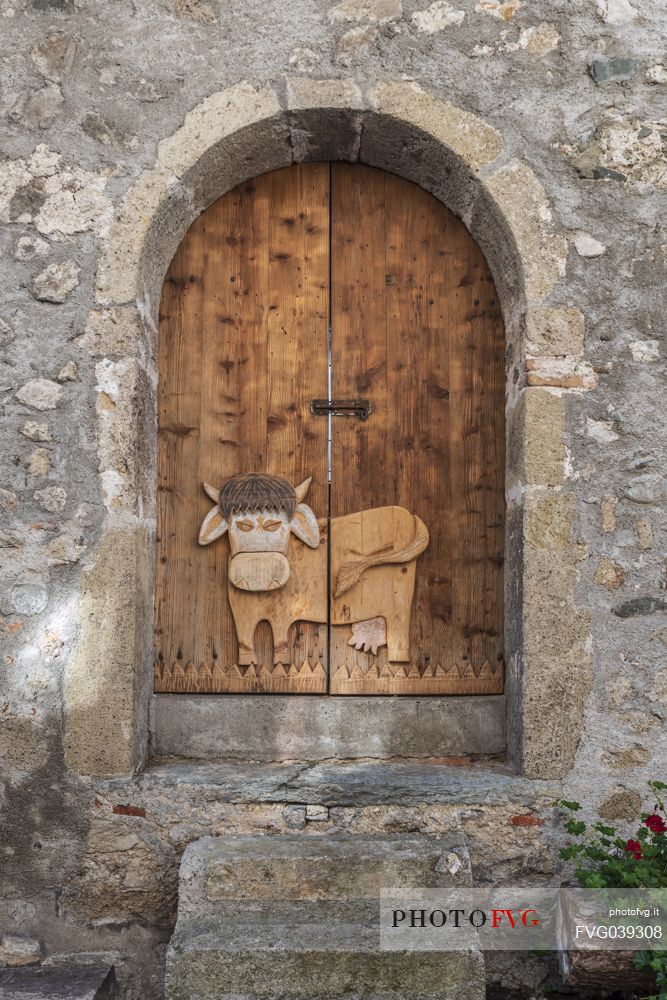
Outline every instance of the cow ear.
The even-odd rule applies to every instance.
[[[206,545],[214,541],[226,533],[229,526],[227,519],[221,513],[219,507],[215,506],[205,518],[201,526],[198,540],[200,545]]]
[[[297,507],[294,515],[290,523],[290,527],[293,533],[302,541],[311,548],[318,548],[320,540],[320,533],[318,523],[313,511],[307,504],[300,503]]]

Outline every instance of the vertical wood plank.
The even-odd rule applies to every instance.
[[[328,495],[326,421],[311,421],[310,398],[327,394],[329,164],[305,164],[264,175],[238,187],[210,207],[191,227],[170,268],[162,301],[159,354],[159,434],[158,577],[156,583],[156,691],[326,691],[326,626],[300,622],[292,628],[289,665],[273,668],[270,629],[259,626],[256,636],[259,663],[247,668],[238,668],[236,634],[226,591],[228,545],[225,539],[204,548],[197,545],[199,525],[212,504],[201,489],[203,480],[215,485],[240,472],[259,471],[284,476],[296,485],[312,474],[313,482],[308,500],[318,515],[326,515]]]
[[[457,584],[453,591],[452,617],[453,659],[460,672],[496,669],[502,655],[503,592],[502,585],[504,506],[504,370],[502,322],[493,283],[483,256],[462,226],[453,241],[454,253],[451,260],[454,290],[450,299],[449,322],[449,350],[451,377],[451,448],[458,458],[451,466],[451,496],[454,531],[452,549],[453,574]]]
[[[186,641],[196,628],[195,601],[197,574],[196,554],[191,541],[203,505],[199,495],[187,502],[199,474],[198,464],[201,416],[201,398],[199,384],[202,360],[202,314],[205,291],[201,280],[191,262],[201,259],[205,251],[205,234],[198,228],[193,232],[190,246],[179,248],[165,281],[160,313],[160,341],[158,415],[157,527],[156,535],[157,557],[155,590],[156,600],[155,612],[157,665],[168,665],[180,674],[194,659],[194,647]],[[185,323],[190,334],[186,339],[180,335]]]

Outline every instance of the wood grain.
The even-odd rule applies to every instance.
[[[197,546],[198,529],[211,504],[201,485],[205,480],[218,489],[223,480],[241,472],[262,471],[286,477],[295,485],[314,475],[308,500],[319,515],[327,515],[327,421],[311,419],[310,398],[327,394],[328,251],[329,241],[329,164],[305,164],[267,174],[237,187],[204,212],[190,229],[167,273],[161,306],[159,356],[158,541],[156,592],[156,690],[263,691],[326,690],[326,627],[303,623],[291,629],[288,676],[274,676],[269,630],[260,627],[254,641],[259,651],[257,669],[238,668],[238,647],[226,587],[228,543],[224,538],[205,548]]]
[[[156,590],[156,691],[376,694],[489,694],[503,691],[504,397],[504,336],[501,316],[489,268],[465,227],[432,196],[401,178],[360,164],[303,164],[257,178],[224,196],[192,225],[166,276],[161,309],[159,357],[158,550]],[[218,489],[224,479],[241,472],[266,472],[289,478],[294,485],[314,475],[307,501],[320,519],[325,546],[327,518],[353,517],[359,536],[353,548],[367,555],[392,540],[409,545],[409,524],[378,524],[362,513],[380,507],[402,508],[423,520],[431,539],[415,563],[366,569],[358,585],[332,599],[330,624],[298,621],[289,628],[286,662],[275,666],[268,621],[259,621],[253,638],[258,662],[242,665],[226,587],[228,543],[225,537],[201,549],[197,544],[198,528],[211,506],[201,482]],[[327,420],[310,414],[310,400],[327,397],[327,328],[331,295],[333,398],[371,400],[371,418],[333,417],[331,508],[327,510]],[[295,591],[307,582],[309,595],[324,585],[299,543],[290,542],[291,581],[272,598],[278,609],[287,598],[305,613],[310,602]],[[378,643],[405,612],[404,575],[416,574],[407,651]],[[351,542],[331,525],[331,590]],[[373,625],[352,622],[351,598],[368,606]]]
[[[375,655],[349,647],[350,632],[333,626],[331,632],[332,693],[385,694],[500,693],[503,689],[502,639],[504,431],[504,345],[502,319],[488,268],[480,251],[461,222],[432,196],[403,179],[366,166],[342,164],[332,165],[332,329],[334,398],[367,397],[375,409],[367,422],[333,419],[331,517],[382,505],[398,504],[423,519],[430,533],[429,547],[417,561],[409,662],[405,667],[388,663],[386,646]]]
[[[331,520],[331,626],[361,622],[379,617],[384,618],[387,640],[386,657],[392,664],[410,661],[409,636],[417,556],[428,545],[428,533],[423,523],[402,507],[388,507],[370,509]],[[341,631],[332,628],[332,637],[341,638]]]

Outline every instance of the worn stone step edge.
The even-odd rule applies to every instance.
[[[339,930],[346,940],[332,934],[332,926],[318,929],[303,925],[298,946],[294,939],[294,928],[283,923],[282,916],[260,930],[258,924],[242,927],[235,922],[215,919],[180,922],[167,952],[166,983],[166,1000],[219,1000],[223,995],[269,997],[343,997],[375,998],[385,992],[417,998],[437,997],[441,1000],[481,1000],[484,996],[484,961],[481,951],[461,951],[445,953],[434,951],[380,950],[377,928],[372,932],[353,921],[340,924]]]
[[[510,803],[527,807],[552,804],[563,794],[559,783],[529,779],[510,774],[501,768],[447,766],[438,764],[397,762],[388,764],[366,763],[305,765],[180,762],[153,766],[130,778],[105,778],[96,783],[96,789],[105,796],[120,796],[123,803],[129,800],[150,810],[163,794],[181,800],[190,796],[204,795],[211,802],[271,802],[320,805],[332,808],[345,806],[445,804],[490,806]]]
[[[215,914],[205,912],[192,916],[179,916],[169,947],[170,951],[211,950],[229,952],[244,951],[267,952],[272,951],[373,952],[380,949],[380,900],[328,901],[274,901],[243,903],[223,903]],[[418,903],[418,898],[405,895],[405,903],[411,905]]]

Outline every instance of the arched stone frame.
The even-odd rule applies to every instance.
[[[351,81],[296,78],[283,81],[280,91],[241,83],[209,97],[190,112],[177,132],[160,143],[156,165],[142,174],[122,199],[100,256],[94,305],[83,342],[97,360],[98,464],[106,516],[94,563],[82,582],[79,639],[65,674],[65,741],[68,766],[83,774],[129,773],[142,765],[147,752],[149,699],[152,687],[152,617],[155,505],[156,323],[162,284],[168,265],[192,221],[214,200],[249,177],[303,160],[359,160],[401,175],[430,191],[463,220],[487,257],[500,297],[506,328],[508,363],[507,422],[506,632],[509,753],[516,768],[531,777],[559,777],[568,771],[578,746],[591,670],[588,614],[575,603],[577,563],[584,555],[574,539],[574,501],[567,489],[564,419],[567,396],[595,387],[595,376],[583,360],[583,316],[565,300],[566,241],[555,229],[551,210],[540,181],[526,163],[504,156],[501,134],[481,119],[406,82],[382,83],[363,92]]]

